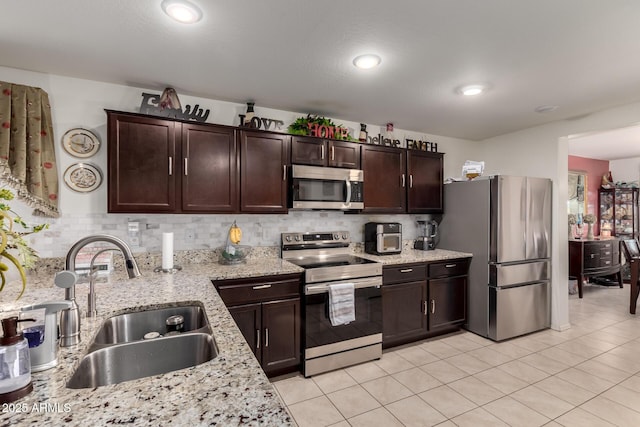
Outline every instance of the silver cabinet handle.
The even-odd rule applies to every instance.
[[[267,328],[265,328],[265,347],[268,347],[269,345],[269,329]]]
[[[413,186],[413,177],[411,173],[409,176],[409,188],[412,188]]]
[[[436,307],[436,303],[435,300],[431,300],[431,314],[435,314]]]
[[[188,174],[188,158],[184,158],[184,175],[187,176]]]
[[[335,161],[335,151],[334,146],[331,146],[331,160],[334,161]]]
[[[591,254],[590,257],[592,260],[595,256],[595,254]]]
[[[325,158],[325,149],[324,142],[322,146],[321,144],[321,160],[324,160]]]
[[[405,174],[402,174],[401,177],[401,184],[404,189],[405,186]]]
[[[283,165],[283,181],[286,181],[286,165]]]
[[[257,329],[256,332],[257,338],[256,349],[259,349],[260,347],[260,329]]]
[[[252,289],[257,290],[263,289],[267,289],[271,287],[273,285],[269,284],[266,284],[262,285],[257,285],[252,287]]]
[[[401,269],[400,272],[403,273],[408,273],[413,271],[413,269],[412,268],[409,268],[405,269]]]
[[[427,313],[428,315],[427,310],[427,301],[425,300],[422,305],[423,305],[423,313],[426,317]]]
[[[172,166],[173,160],[171,156],[169,156],[168,161],[168,172],[169,176],[171,176],[173,171],[172,168]]]
[[[456,267],[456,264],[447,264],[446,263],[445,268],[451,268]]]

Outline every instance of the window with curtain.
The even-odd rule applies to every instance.
[[[9,83],[0,81],[0,181],[14,190],[19,198],[34,208],[34,215],[58,217],[58,181],[51,114],[48,94],[39,88]]]

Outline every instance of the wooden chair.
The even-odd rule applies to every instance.
[[[631,288],[630,299],[630,313],[635,315],[636,311],[637,300],[640,293],[640,279],[639,275],[640,261],[640,248],[637,239],[629,239],[625,240],[622,240],[622,244],[623,250],[627,263],[629,263],[631,275],[630,284]]]

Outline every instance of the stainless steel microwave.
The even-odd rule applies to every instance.
[[[363,194],[363,180],[364,174],[362,170],[298,165],[291,165],[291,187],[289,208],[296,209],[350,210],[364,209]]]

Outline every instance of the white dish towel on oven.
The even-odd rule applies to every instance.
[[[345,325],[355,320],[355,286],[353,283],[329,284],[329,315],[332,326]]]

